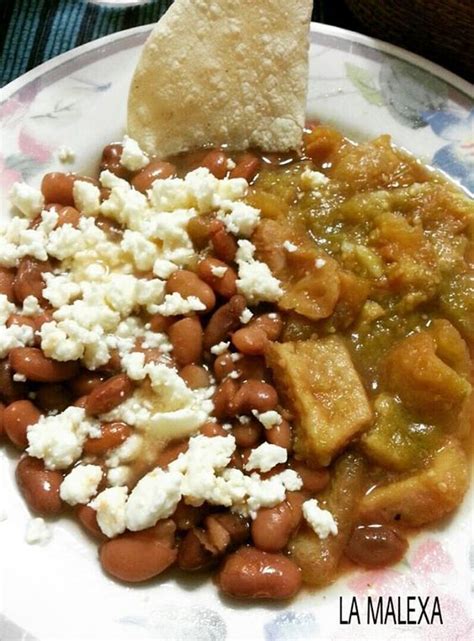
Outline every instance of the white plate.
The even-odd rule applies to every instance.
[[[345,640],[353,637],[355,630],[339,623],[339,597],[343,596],[346,609],[353,594],[359,596],[361,605],[366,595],[439,596],[445,625],[356,627],[358,639],[424,639],[445,641],[469,639],[471,627],[469,552],[471,528],[468,500],[449,522],[414,539],[406,561],[393,568],[372,572],[359,571],[342,579],[325,591],[301,595],[288,605],[238,604],[221,599],[212,583],[197,578],[185,583],[173,576],[149,585],[130,588],[114,582],[101,573],[94,546],[72,522],[62,518],[53,524],[53,539],[45,546],[29,546],[23,541],[29,514],[16,489],[13,476],[14,457],[6,451],[0,452],[0,509],[8,518],[0,523],[0,640],[5,641],[36,638],[42,641],[166,639],[185,640],[264,639],[268,641],[299,639]],[[323,25],[312,25],[310,58],[311,62],[308,115],[336,125],[353,139],[363,140],[389,131],[396,143],[443,170],[466,189],[474,190],[473,87],[452,74],[420,58],[389,45],[359,35]],[[9,215],[5,196],[11,184],[20,178],[37,185],[46,170],[93,170],[102,146],[122,137],[129,81],[150,25],[118,33],[77,48],[44,64],[11,83],[0,92],[1,148],[0,159],[3,215]],[[59,145],[72,146],[77,156],[73,165],[61,165],[56,156]]]

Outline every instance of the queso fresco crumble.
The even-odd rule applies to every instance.
[[[163,161],[149,156],[129,137],[104,149],[99,179],[61,173],[46,174],[39,190],[24,183],[14,184],[10,196],[17,214],[0,228],[0,415],[0,432],[24,454],[17,465],[17,482],[30,509],[41,518],[70,508],[84,528],[100,542],[100,562],[109,574],[128,583],[148,580],[174,565],[188,571],[218,566],[220,589],[235,597],[289,598],[304,582],[320,586],[333,580],[343,554],[368,568],[399,561],[408,547],[402,528],[420,525],[447,514],[460,502],[467,486],[467,465],[462,447],[454,436],[442,436],[443,425],[433,424],[432,395],[421,409],[403,387],[411,372],[398,379],[393,352],[418,339],[448,383],[437,416],[457,412],[462,426],[470,393],[467,347],[450,320],[463,331],[464,318],[418,312],[417,305],[436,290],[436,254],[417,235],[417,265],[377,244],[393,223],[380,218],[393,191],[353,193],[336,171],[360,149],[329,128],[313,127],[306,133],[304,150],[286,157],[209,149]],[[448,188],[381,138],[362,149],[372,163],[374,183],[393,172],[413,200]],[[435,513],[401,504],[398,496],[418,496],[418,484],[437,494]],[[360,205],[380,227],[376,235],[344,228],[339,219],[358,220]],[[31,542],[46,539],[50,534],[40,518],[27,536]],[[469,216],[467,207],[456,191],[457,222]],[[402,431],[425,422],[423,434]],[[408,233],[397,221],[397,243]],[[381,375],[375,366],[385,358],[387,364]],[[465,249],[458,243],[451,248],[452,255]]]

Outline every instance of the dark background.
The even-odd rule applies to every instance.
[[[93,4],[84,0],[0,0],[0,86],[4,85],[30,69],[50,58],[81,44],[113,32],[143,24],[156,22],[173,0],[154,0],[143,6],[114,8]],[[405,41],[403,22],[389,33],[381,24],[375,25],[370,21],[371,11],[365,25],[356,19],[345,5],[344,0],[314,0],[313,20],[375,36],[415,50],[465,76],[469,75],[461,57],[444,55],[437,42],[432,42],[429,37],[424,40],[425,46],[421,46],[423,39],[419,31],[411,41]],[[434,0],[438,8],[451,12],[450,1]],[[412,4],[420,3],[431,12],[432,0],[411,0]],[[420,8],[415,6],[410,26],[417,25],[416,20],[420,18]],[[455,0],[459,4],[474,8],[474,0]],[[380,7],[387,8],[394,0],[380,0]],[[408,0],[398,0],[400,9],[401,5],[410,7]],[[473,29],[472,23],[467,28]]]

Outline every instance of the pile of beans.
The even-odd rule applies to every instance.
[[[202,313],[181,317],[145,316],[153,331],[166,333],[173,347],[168,363],[176,368],[191,389],[209,386],[212,376],[216,381],[214,422],[207,422],[200,432],[209,437],[232,434],[238,444],[230,465],[242,470],[252,449],[265,441],[288,449],[288,462],[261,476],[266,478],[288,467],[298,471],[304,483],[301,492],[288,492],[286,500],[272,508],[261,509],[254,521],[206,504],[198,508],[181,503],[171,517],[142,532],[127,532],[109,541],[99,529],[93,509],[82,504],[72,510],[84,529],[100,543],[100,561],[104,570],[121,581],[134,582],[149,580],[173,565],[188,571],[219,567],[218,583],[223,591],[235,597],[284,599],[293,596],[301,586],[301,571],[285,553],[286,546],[302,520],[302,503],[328,485],[328,469],[313,469],[292,457],[291,417],[281,405],[263,356],[269,342],[279,340],[285,324],[279,312],[258,307],[248,325],[239,320],[247,306],[245,298],[236,291],[236,240],[213,215],[191,219],[188,231],[200,256],[193,271],[183,269],[172,274],[166,283],[166,292],[198,297],[206,307]],[[27,448],[27,428],[45,414],[74,405],[83,407],[90,416],[100,416],[118,406],[133,392],[135,385],[120,369],[119,355],[114,353],[108,363],[95,372],[89,371],[78,362],[57,362],[45,356],[37,339],[35,346],[14,349],[0,364],[0,431],[20,452]],[[225,151],[215,150],[181,160],[181,166],[153,159],[145,169],[132,174],[119,163],[122,147],[114,143],[104,149],[101,166],[128,181],[141,192],[148,190],[154,180],[177,175],[198,165],[205,166],[219,179],[227,175],[254,180],[263,160],[250,152],[238,156],[235,168],[229,171]],[[40,261],[26,256],[16,270],[0,268],[0,292],[17,305],[33,294],[44,308],[36,317],[10,316],[6,324],[27,324],[37,332],[53,315],[43,295],[43,275],[55,267],[54,261]],[[51,516],[70,508],[60,500],[59,489],[66,472],[47,470],[40,460],[23,455],[16,469],[17,483],[29,507],[36,515]],[[77,225],[80,215],[74,207],[72,188],[77,178],[99,184],[97,180],[70,174],[54,173],[45,175],[41,186],[48,208],[58,211],[58,225]],[[101,437],[87,440],[83,450],[89,461],[104,466],[105,454],[125,441],[133,429],[121,422],[101,423]],[[354,532],[351,559],[370,566],[370,536]],[[187,441],[171,442],[152,465],[165,467],[187,448]],[[280,424],[266,430],[251,412],[277,410],[284,417]],[[97,222],[112,240],[120,240],[123,231],[118,224],[99,215]],[[135,349],[144,352],[147,363],[163,356],[156,348],[144,348],[138,340]],[[400,543],[379,545],[378,565],[384,561]],[[231,341],[231,348],[215,356],[210,348],[223,341]],[[214,272],[216,267],[227,269],[220,279]],[[14,380],[14,374],[24,376],[25,382]],[[108,198],[108,191],[103,189],[101,197]],[[105,488],[105,475],[99,491]]]

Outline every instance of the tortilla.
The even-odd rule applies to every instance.
[[[155,26],[144,47],[131,84],[128,106],[128,132],[147,153],[162,157],[206,146],[226,145],[235,150],[256,147],[268,151],[286,151],[300,146],[304,123],[308,73],[309,29],[312,0],[176,0],[167,12]]]

